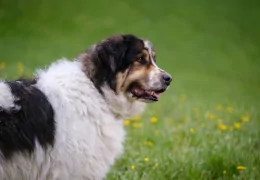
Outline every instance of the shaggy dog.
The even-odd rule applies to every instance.
[[[33,80],[0,81],[0,180],[100,180],[104,178],[117,157],[122,153],[125,133],[123,126],[123,119],[139,114],[144,110],[145,104],[158,101],[160,94],[166,90],[171,81],[171,76],[157,66],[155,51],[151,43],[134,35],[113,35],[93,46],[88,50],[80,55],[73,61],[62,59],[53,63],[46,70],[38,70]]]

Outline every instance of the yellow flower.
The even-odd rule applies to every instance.
[[[215,117],[216,116],[212,113],[209,113],[207,116],[207,117],[209,120],[213,120]]]
[[[134,164],[133,166],[132,164],[131,169],[134,170],[135,168]]]
[[[195,133],[195,130],[192,128],[190,128],[190,133],[193,134]]]
[[[222,111],[223,107],[223,106],[219,104],[219,106],[218,104],[216,108],[218,111]]]
[[[148,158],[144,158],[144,161],[147,162],[150,160]]]
[[[131,119],[135,121],[140,121],[141,120],[141,116],[135,116]]]
[[[249,117],[247,116],[241,116],[242,123],[243,122],[248,122],[249,121]]]
[[[237,166],[237,170],[245,170],[247,168],[244,166]]]
[[[17,65],[18,73],[21,75],[23,73],[24,67],[23,69],[23,64],[20,62],[18,62]]]
[[[0,65],[0,69],[5,69],[6,65],[5,62],[1,62]]]
[[[130,123],[130,121],[128,120],[124,120],[124,126],[128,126]]]
[[[228,107],[224,110],[228,113],[232,113],[233,112],[233,108],[232,107]]]
[[[226,174],[226,170],[224,170],[223,172],[224,176]]]
[[[220,126],[219,124],[219,129],[223,131],[226,131],[227,130],[227,126],[223,124],[221,124]]]
[[[235,123],[234,128],[236,129],[240,129],[241,127],[241,123]]]
[[[132,127],[135,128],[140,128],[144,125],[142,123],[138,123],[136,122],[132,124]]]
[[[159,120],[155,117],[152,117],[150,120],[151,123],[157,123],[158,121]]]
[[[147,143],[148,146],[153,146],[153,142],[149,141]]]

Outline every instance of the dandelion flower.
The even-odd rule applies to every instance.
[[[222,111],[223,107],[223,106],[219,104],[219,106],[218,104],[216,108],[218,111]]]
[[[140,128],[144,125],[142,123],[138,123],[136,122],[132,124],[132,127],[135,128]]]
[[[131,169],[134,170],[135,168],[134,164],[133,166],[132,164]]]
[[[156,117],[152,117],[150,120],[150,122],[154,124],[158,122],[158,119]]]
[[[147,162],[150,160],[148,158],[144,158],[144,161]]]
[[[241,128],[241,123],[235,123],[234,128],[238,130],[239,129]]]
[[[141,116],[135,116],[131,119],[135,121],[140,121],[141,120]]]
[[[189,129],[191,130],[189,130],[191,134],[194,134],[195,132],[196,131],[192,128]]]
[[[24,70],[23,65],[21,62],[18,62],[17,65],[17,69],[19,74],[21,75],[22,74]]]
[[[6,65],[5,62],[1,62],[0,65],[0,69],[5,69]]]
[[[242,170],[240,171],[245,170],[246,170],[246,167],[244,166],[237,166],[237,170]]]
[[[233,112],[233,108],[232,107],[228,107],[224,110],[228,113],[231,114]]]
[[[212,113],[209,113],[207,116],[207,117],[209,120],[213,120],[215,117],[216,116]]]
[[[219,129],[223,131],[226,131],[227,130],[227,126],[223,124],[221,124],[220,126],[219,124]]]
[[[149,141],[147,143],[148,146],[153,146],[153,142]]]
[[[130,123],[130,121],[128,120],[124,120],[124,126],[128,126]]]
[[[249,121],[249,117],[247,116],[241,116],[242,123],[243,122],[248,122]]]

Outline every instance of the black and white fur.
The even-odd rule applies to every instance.
[[[144,109],[146,103],[130,95],[127,89],[116,91],[117,83],[124,80],[118,78],[118,73],[124,73],[130,65],[135,53],[141,48],[137,44],[142,41],[144,48],[151,49],[148,42],[132,35],[119,35],[99,43],[73,61],[62,59],[53,63],[46,69],[37,71],[34,80],[0,81],[0,180],[100,180],[104,178],[117,157],[123,153],[123,144],[125,133],[122,120],[131,116],[140,114]],[[149,83],[158,85],[155,73],[164,72],[158,68],[153,68],[149,74]],[[129,82],[134,80],[128,79]]]

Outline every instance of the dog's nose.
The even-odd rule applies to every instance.
[[[163,75],[163,79],[166,85],[169,86],[172,80],[172,78],[168,73],[164,73]]]

